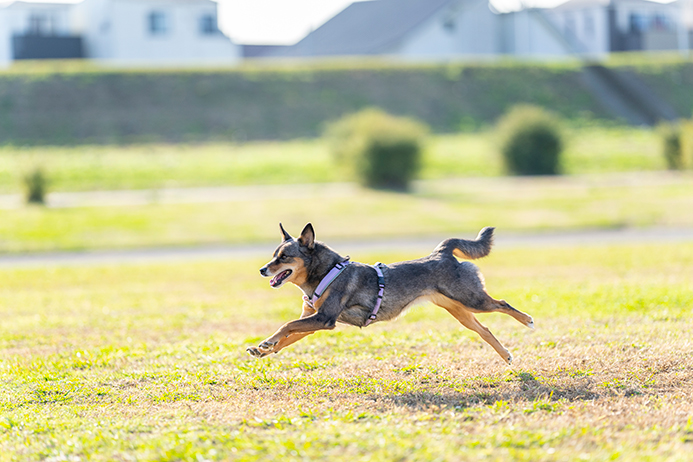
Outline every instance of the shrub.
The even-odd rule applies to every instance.
[[[422,123],[410,118],[392,116],[378,109],[371,108],[346,116],[339,120],[328,125],[326,135],[332,151],[337,161],[347,166],[362,184],[369,187],[402,190],[407,190],[411,181],[419,172],[424,138],[428,131],[427,127]]]
[[[662,122],[657,126],[657,130],[661,136],[663,153],[669,170],[681,170],[683,166],[682,135],[681,127],[679,124],[670,122]]]
[[[45,204],[45,199],[47,192],[48,181],[40,167],[36,167],[25,175],[23,179],[24,181],[26,203]]]
[[[507,171],[512,174],[521,175],[551,175],[558,174],[560,169],[560,156],[563,144],[561,130],[557,120],[557,116],[537,106],[525,105],[517,105],[504,115],[497,125],[497,133],[503,158]]]
[[[693,168],[693,120],[689,119],[681,121],[681,146],[682,168]]]

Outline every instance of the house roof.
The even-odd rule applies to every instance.
[[[241,46],[242,56],[246,58],[258,58],[275,55],[281,52],[288,47],[285,45],[258,45],[246,44]]]
[[[283,50],[278,50],[275,55],[304,56],[347,55],[364,55],[384,53],[401,41],[407,34],[445,6],[454,4],[458,0],[376,0],[354,2],[296,44]]]

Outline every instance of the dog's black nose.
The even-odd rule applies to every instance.
[[[266,276],[267,269],[268,268],[264,267],[260,269],[260,273],[262,276]]]

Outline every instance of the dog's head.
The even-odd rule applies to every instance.
[[[298,285],[303,284],[307,278],[307,267],[311,261],[311,257],[315,247],[315,234],[312,226],[309,222],[303,230],[299,238],[295,239],[288,233],[284,229],[280,223],[280,229],[282,233],[283,242],[278,246],[273,255],[273,259],[260,269],[261,275],[265,277],[271,277],[270,284],[273,288],[278,288],[288,281]]]

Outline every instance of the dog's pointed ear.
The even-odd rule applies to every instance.
[[[310,250],[314,250],[315,233],[311,223],[308,223],[304,228],[298,241],[301,246],[306,247]]]
[[[285,230],[283,227],[283,226],[280,222],[279,226],[283,236],[283,240],[286,241],[293,239],[291,235],[287,232]]]

